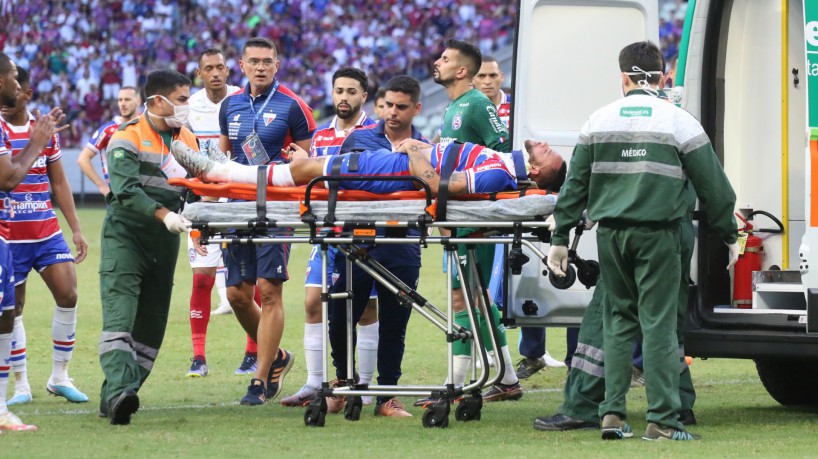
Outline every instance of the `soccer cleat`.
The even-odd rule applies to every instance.
[[[521,399],[523,395],[523,391],[518,381],[516,383],[508,385],[500,383],[495,384],[492,388],[483,395],[483,402],[514,401]]]
[[[546,366],[548,367],[563,368],[568,366],[563,362],[554,358],[546,351],[542,358]]]
[[[629,424],[615,414],[609,413],[604,416],[602,422],[602,433],[601,438],[604,440],[619,440],[625,438],[629,438],[633,437],[633,431]]]
[[[246,394],[241,400],[240,405],[255,406],[264,404],[266,401],[266,397],[264,383],[262,380],[256,378],[252,378]]]
[[[84,403],[89,401],[87,395],[78,390],[73,384],[71,378],[60,382],[49,380],[46,387],[48,393],[55,396],[63,397],[71,403]]]
[[[654,423],[650,422],[647,427],[645,433],[642,438],[643,440],[652,441],[672,440],[673,441],[686,441],[699,440],[702,436],[692,434],[684,430],[678,430],[671,428],[664,428]]]
[[[563,414],[557,414],[550,417],[539,417],[534,420],[533,426],[536,430],[547,431],[562,431],[588,429],[599,429],[599,423],[577,419],[571,417]]]
[[[243,374],[254,374],[257,369],[257,354],[252,354],[246,353],[240,366],[235,372],[234,374],[240,375]]]
[[[547,366],[545,360],[542,358],[535,358],[523,357],[518,363],[518,367],[516,373],[517,379],[526,379],[535,374]]]
[[[299,391],[294,394],[284,398],[280,402],[281,406],[292,407],[303,407],[308,405],[312,401],[318,399],[318,390],[320,389],[305,384]]]
[[[208,374],[208,367],[204,359],[195,358],[191,358],[192,364],[189,370],[184,377],[189,378],[197,378],[206,377]]]
[[[645,385],[644,373],[643,370],[633,365],[632,372],[632,377],[630,386],[631,388],[642,387]]]
[[[7,406],[26,404],[32,402],[32,397],[31,393],[16,393],[13,397],[7,401]]]
[[[692,409],[683,409],[678,412],[678,419],[680,423],[686,426],[692,425],[696,425],[697,423],[694,413]]]
[[[376,405],[374,412],[375,416],[400,417],[412,417],[412,414],[407,412],[403,404],[396,398],[392,398],[383,403]]]
[[[225,304],[223,303],[217,308],[211,311],[211,315],[226,315],[233,314],[234,312],[232,308],[229,304]]]
[[[7,410],[6,412],[0,415],[0,432],[7,431],[36,431],[38,426],[24,424],[17,416]]]
[[[137,412],[139,408],[139,398],[134,390],[127,390],[119,394],[109,400],[107,412],[111,425],[126,425],[130,424],[133,413]]]
[[[195,151],[179,140],[174,140],[171,145],[171,150],[174,157],[180,165],[192,175],[206,182],[226,182],[229,178],[229,164],[216,162],[212,160],[207,156]]]
[[[294,358],[292,354],[283,349],[279,348],[278,357],[273,363],[268,374],[268,379],[266,396],[268,400],[273,400],[279,395],[283,387],[283,382],[284,378],[291,368],[294,362]]]
[[[209,159],[215,162],[224,164],[229,162],[230,160],[225,153],[221,151],[219,147],[217,142],[210,142],[207,149],[206,154]]]

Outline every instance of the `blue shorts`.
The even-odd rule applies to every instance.
[[[0,240],[0,311],[13,311],[15,308],[15,280],[13,268],[13,257],[12,252],[8,243],[4,241]]]
[[[324,175],[331,175],[332,166],[336,161],[341,161],[340,175],[359,175],[392,177],[399,176],[406,177],[410,176],[409,167],[409,160],[407,154],[385,152],[387,150],[378,150],[374,152],[367,151],[359,153],[341,155],[328,157],[324,164]],[[346,180],[340,182],[340,189],[361,190],[379,194],[383,194],[401,191],[411,191],[416,189],[415,182],[407,180],[381,181],[360,181]],[[357,154],[357,170],[350,171],[350,159]]]
[[[311,251],[306,270],[305,287],[313,287],[320,288],[322,280],[321,275],[321,271],[322,259],[320,249],[320,245],[314,245]],[[329,282],[328,288],[335,284],[340,274],[334,268],[337,251],[334,247],[330,246],[327,255],[327,278]],[[377,291],[374,281],[370,295],[370,299],[377,299]]]
[[[61,234],[57,234],[48,239],[36,242],[14,243],[9,244],[12,252],[13,257],[14,273],[16,281],[16,286],[26,282],[28,275],[33,268],[39,273],[49,266],[60,263],[70,262],[74,263],[74,258],[66,242]]]
[[[260,278],[271,280],[280,280],[285,281],[289,279],[287,267],[290,251],[290,244],[228,244],[226,249],[222,249],[224,265],[227,270],[226,285],[228,287],[237,285],[243,282],[250,282],[254,284]]]

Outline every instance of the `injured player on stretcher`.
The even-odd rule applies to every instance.
[[[455,143],[431,145],[415,140],[408,140],[401,143],[394,152],[385,149],[340,155],[309,158],[306,152],[295,145],[290,145],[292,162],[285,164],[270,164],[267,173],[267,184],[274,186],[294,186],[305,185],[315,178],[329,175],[396,176],[415,176],[427,182],[436,197],[441,179],[441,171],[447,161],[455,161],[448,185],[449,193],[454,196],[475,193],[487,193],[516,190],[519,182],[529,180],[540,189],[553,189],[563,182],[566,174],[566,165],[562,157],[545,142],[525,141],[525,151],[515,151],[510,154],[502,153],[471,143]],[[192,175],[206,182],[257,183],[259,166],[246,166],[230,160],[220,151],[212,149],[202,153],[193,150],[181,142],[174,141],[172,145],[173,157]],[[338,188],[361,190],[380,194],[419,189],[421,184],[409,180],[375,181],[341,180]],[[448,155],[458,155],[450,160]]]

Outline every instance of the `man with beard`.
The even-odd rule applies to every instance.
[[[77,160],[82,171],[98,188],[103,197],[110,193],[106,151],[109,141],[120,125],[135,119],[138,115],[138,109],[141,103],[141,98],[136,87],[126,86],[119,90],[118,99],[118,107],[121,114],[100,127],[92,136],[89,142],[81,152]],[[103,178],[98,175],[91,162],[96,155],[100,155]]]
[[[35,120],[28,143],[13,159],[8,144],[8,136],[0,126],[0,195],[2,205],[0,209],[0,431],[26,431],[37,430],[36,426],[24,424],[19,418],[8,410],[6,403],[6,396],[10,366],[11,339],[15,314],[14,268],[11,251],[8,244],[11,198],[8,192],[21,183],[38,157],[56,134],[69,126],[57,127],[65,118],[60,108],[54,108],[46,116],[40,116],[38,111],[34,113]],[[21,87],[17,80],[17,66],[5,53],[0,52],[0,104],[11,107],[16,104]]]
[[[332,81],[333,86],[332,95],[336,115],[331,122],[317,129],[313,136],[310,151],[310,157],[337,155],[348,134],[358,127],[376,124],[361,109],[367,98],[368,78],[362,70],[350,66],[338,70],[333,74]],[[318,244],[312,248],[308,262],[305,284],[305,305],[306,315],[304,335],[304,348],[307,371],[307,380],[304,386],[296,393],[281,400],[282,405],[291,407],[304,406],[317,397],[318,390],[323,379],[322,362],[321,289],[322,276],[321,271],[322,261],[320,247]],[[377,357],[378,324],[377,319],[377,302],[371,298],[366,311],[358,335],[360,374],[363,383],[369,383],[372,378]],[[335,248],[330,248],[327,268],[329,280],[333,271],[335,252]]]

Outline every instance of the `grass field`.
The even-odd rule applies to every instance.
[[[191,277],[185,249],[180,254],[166,339],[152,375],[139,395],[143,405],[130,426],[113,427],[97,416],[99,385],[103,377],[97,359],[97,342],[102,325],[98,286],[99,234],[104,209],[83,209],[79,213],[91,251],[87,260],[79,266],[79,322],[76,347],[70,371],[76,385],[90,396],[89,404],[74,405],[47,395],[45,389],[51,363],[50,329],[53,301],[38,275],[30,276],[25,320],[28,336],[29,375],[35,401],[14,410],[27,422],[39,425],[37,433],[10,433],[0,436],[1,457],[274,457],[537,457],[554,456],[588,457],[609,456],[632,457],[817,457],[815,438],[818,421],[815,412],[781,407],[767,395],[756,375],[752,362],[732,360],[696,360],[691,369],[699,396],[695,411],[700,425],[690,430],[703,435],[703,441],[683,444],[649,443],[638,440],[601,442],[598,431],[546,433],[531,429],[533,417],[553,414],[561,401],[565,371],[548,369],[523,382],[525,394],[521,401],[486,405],[480,422],[459,423],[451,416],[449,429],[423,429],[420,409],[409,407],[414,418],[396,419],[374,418],[371,407],[366,407],[359,422],[346,422],[341,415],[328,415],[325,428],[305,428],[302,409],[287,409],[274,402],[257,408],[237,405],[250,378],[232,374],[242,358],[245,337],[233,316],[212,316],[208,337],[209,377],[196,380],[184,378],[191,354],[188,308]],[[440,383],[445,376],[445,344],[439,332],[418,315],[414,315],[409,327],[402,384]],[[284,385],[283,395],[289,395],[303,384],[306,375],[303,360],[303,275],[308,246],[294,246],[290,264],[291,279],[285,290],[287,320],[283,346],[294,352],[297,360]],[[425,249],[420,289],[435,305],[445,306],[444,287],[439,270],[440,248]],[[644,431],[645,391],[640,389],[630,392],[630,420],[638,436]],[[565,352],[564,329],[549,329],[548,350],[559,359]],[[515,344],[519,333],[512,329],[508,341]]]

